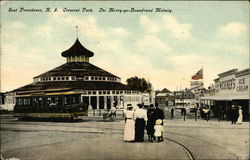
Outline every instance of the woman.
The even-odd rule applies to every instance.
[[[155,129],[154,131],[155,120],[156,122],[155,113],[155,109],[153,104],[150,104],[148,109],[147,112],[148,120],[146,128],[147,130],[148,137],[148,141],[153,142],[153,139],[155,139],[154,135]]]
[[[134,141],[135,133],[135,128],[134,115],[133,106],[130,104],[127,105],[127,110],[124,111],[125,117],[125,122],[124,137],[124,141]]]
[[[243,107],[239,106],[238,115],[239,115],[237,120],[237,124],[242,124],[243,115],[242,114],[242,108]]]
[[[147,117],[147,111],[141,108],[144,106],[142,104],[138,104],[139,110],[138,108],[135,112],[134,120],[135,118],[135,141],[138,142],[143,142],[144,140],[144,134],[145,126],[147,122],[148,118]]]

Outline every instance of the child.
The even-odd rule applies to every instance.
[[[154,126],[155,132],[154,131],[154,136],[157,137],[158,141],[159,142],[160,142],[163,135],[163,126],[161,125],[162,121],[161,119],[157,119]]]

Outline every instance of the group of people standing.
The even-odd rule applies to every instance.
[[[124,141],[135,142],[143,142],[144,140],[144,133],[145,129],[147,130],[148,138],[148,140],[152,142],[157,138],[158,142],[163,141],[163,123],[164,115],[163,110],[161,110],[157,104],[155,108],[153,104],[150,104],[148,108],[147,108],[142,104],[137,104],[138,108],[133,107],[130,103],[127,106],[127,110],[124,111],[125,117],[125,118]]]
[[[233,105],[232,104],[231,111],[231,120],[232,124],[242,124],[243,117],[242,112],[242,107],[240,106],[236,107]]]

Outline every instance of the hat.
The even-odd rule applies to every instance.
[[[143,104],[140,104],[140,103],[136,105],[140,108],[144,107],[143,106]]]
[[[132,105],[128,105],[127,108],[133,108],[133,106]]]
[[[162,120],[161,119],[157,119],[155,123],[156,125],[160,125],[162,122]]]

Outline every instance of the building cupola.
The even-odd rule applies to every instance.
[[[67,58],[67,62],[89,62],[89,57],[91,57],[95,54],[91,51],[90,51],[83,46],[78,39],[79,38],[77,38],[74,44],[67,50],[62,52],[61,54],[62,56]]]

